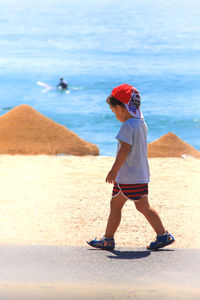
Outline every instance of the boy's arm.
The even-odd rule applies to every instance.
[[[117,155],[114,163],[106,178],[106,182],[109,183],[114,183],[118,172],[125,161],[130,150],[131,146],[130,144],[120,141],[121,145],[120,149]]]

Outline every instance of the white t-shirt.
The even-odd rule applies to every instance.
[[[125,161],[119,171],[115,181],[119,183],[126,184],[148,183],[150,180],[150,176],[148,160],[147,155],[147,126],[144,119],[131,118],[123,123],[116,137],[118,141],[118,145],[117,154],[120,148],[120,141],[130,144],[131,148]]]

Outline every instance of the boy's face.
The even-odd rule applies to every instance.
[[[118,121],[122,122],[123,123],[131,117],[129,113],[128,112],[125,107],[118,105],[114,106],[110,105],[110,108],[115,115]]]

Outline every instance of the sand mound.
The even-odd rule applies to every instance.
[[[151,143],[148,144],[148,156],[149,158],[158,157],[180,157],[185,154],[190,155],[196,158],[200,158],[200,152],[190,145],[182,140],[172,132],[169,132],[169,133],[165,135]]]
[[[44,154],[52,155],[59,154],[66,154],[82,156],[83,155],[99,155],[99,151],[96,145],[87,142],[80,138],[74,133],[63,126],[57,123],[38,112],[28,105],[20,105],[7,113],[0,117],[0,154],[23,154],[27,155]]]

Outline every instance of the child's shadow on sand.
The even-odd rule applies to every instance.
[[[106,257],[113,259],[138,259],[145,258],[151,255],[152,252],[147,250],[141,251],[120,251],[114,250],[109,252],[115,254],[113,255],[109,255]],[[156,251],[152,251],[155,253],[156,252],[166,252],[175,251],[172,249],[160,249]]]
[[[149,251],[120,251],[114,250],[109,252],[115,255],[109,255],[106,257],[113,259],[139,259],[147,257],[151,255],[151,252]]]

